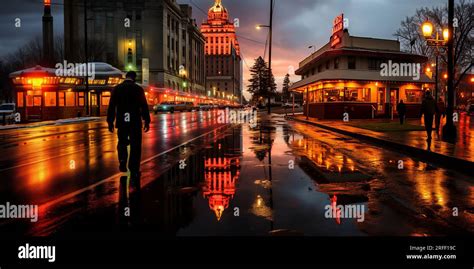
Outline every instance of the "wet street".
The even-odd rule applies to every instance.
[[[286,121],[283,116],[274,115],[270,118],[261,118],[257,127],[251,128],[248,124],[224,125],[217,123],[217,112],[194,112],[190,113],[162,114],[154,116],[151,131],[144,135],[141,182],[133,181],[118,172],[116,157],[116,136],[108,133],[105,121],[0,132],[2,153],[0,157],[0,204],[39,204],[39,221],[33,224],[28,220],[9,220],[0,222],[1,237],[36,236],[59,236],[63,238],[158,237],[165,235],[200,236],[306,235],[310,236],[449,235],[474,234],[474,182],[472,176],[445,169],[347,137],[304,124]],[[349,218],[336,214],[328,216],[327,206],[356,206],[364,210],[363,216]]]

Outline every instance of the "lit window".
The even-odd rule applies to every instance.
[[[44,94],[45,102],[45,106],[48,107],[56,106],[56,92],[45,92]]]
[[[75,93],[73,92],[66,92],[66,106],[75,106]]]
[[[18,107],[23,107],[24,105],[24,93],[22,92],[18,92],[17,95],[17,103]]]
[[[110,92],[103,92],[102,94],[101,105],[104,106],[108,106],[110,101]]]

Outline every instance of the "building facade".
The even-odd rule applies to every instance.
[[[303,78],[292,85],[291,90],[303,93],[305,102],[305,115],[318,118],[325,118],[342,119],[344,113],[348,113],[350,118],[390,117],[396,113],[396,106],[402,99],[407,107],[407,117],[419,117],[423,95],[426,90],[433,90],[434,86],[433,81],[423,73],[424,63],[429,60],[424,56],[400,52],[400,41],[351,36],[348,30],[343,28],[343,14],[336,18],[332,35],[329,42],[301,62],[295,73]]]
[[[95,77],[88,80],[88,91],[86,89],[84,76],[66,75],[58,76],[56,69],[39,66],[14,72],[9,75],[15,89],[17,109],[21,116],[21,122],[52,120],[63,119],[83,116],[88,115],[97,116],[106,115],[112,90],[123,81],[123,73],[119,70],[108,64],[104,63],[89,63],[95,67]]]
[[[118,1],[96,0],[87,2],[87,53],[89,60],[102,61],[117,67],[123,71],[133,70],[137,72],[142,85],[150,92],[149,101],[150,105],[166,101],[192,101],[198,103],[199,99],[205,97],[204,48],[205,40],[192,16],[192,8],[188,5],[180,5],[174,0],[156,0]],[[65,50],[66,59],[71,62],[83,62],[85,58],[84,1],[80,0],[65,0],[64,6]]]
[[[205,48],[206,92],[207,96],[237,103],[241,103],[242,99],[242,67],[240,49],[236,34],[235,25],[230,19],[228,11],[222,4],[221,0],[216,0],[214,4],[208,11],[208,18],[201,26],[201,31],[206,39]]]

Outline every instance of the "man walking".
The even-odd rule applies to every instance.
[[[136,73],[132,71],[127,73],[125,81],[116,87],[112,93],[108,109],[107,117],[108,129],[112,134],[114,131],[114,120],[115,126],[118,130],[118,143],[117,147],[119,162],[119,168],[121,172],[127,172],[127,165],[128,155],[127,146],[130,145],[130,157],[128,165],[132,178],[140,178],[140,172],[142,135],[142,118],[145,122],[144,131],[148,132],[150,128],[150,116],[148,106],[143,88],[142,88],[135,83],[136,77]]]
[[[427,134],[428,150],[430,150],[430,148],[432,137],[432,128],[434,115],[436,114],[437,110],[436,103],[430,91],[426,91],[424,101],[423,99],[421,110],[421,114],[424,115],[425,131],[426,129]]]
[[[406,113],[406,105],[405,105],[403,100],[400,100],[399,104],[397,106],[397,110],[401,126],[402,124],[403,126],[404,122]]]
[[[445,104],[442,98],[440,98],[442,97],[438,98],[436,115],[435,116],[435,128],[437,133],[439,134],[440,125],[441,123],[441,119],[445,117],[446,115],[446,109]]]

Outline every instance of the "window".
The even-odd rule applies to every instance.
[[[66,98],[65,96],[66,102],[66,106],[75,106],[75,93],[73,92],[66,92]]]
[[[81,106],[85,106],[85,96],[84,92],[79,92],[78,95],[78,105]]]
[[[108,106],[110,101],[110,96],[111,96],[110,92],[103,92],[101,98],[101,105],[104,106]]]
[[[379,70],[380,68],[381,62],[382,61],[376,58],[369,58],[368,61],[368,66],[369,70]]]
[[[330,68],[330,63],[328,60],[326,63],[326,70],[329,70]]]
[[[322,72],[322,65],[318,65],[318,73]]]
[[[17,95],[17,103],[18,107],[23,107],[24,105],[24,93],[22,92],[18,92]]]
[[[346,91],[346,101],[361,102],[370,102],[371,96],[371,89],[369,88],[348,88]]]
[[[349,56],[348,59],[348,69],[356,69],[356,61],[355,57],[351,56]]]
[[[45,102],[45,106],[48,107],[56,106],[56,92],[45,92],[44,94]]]
[[[338,69],[339,67],[339,59],[337,56],[334,60],[334,69]]]
[[[406,95],[405,100],[406,103],[421,103],[422,101],[422,92],[421,90],[413,89],[406,89],[405,92]]]
[[[58,106],[65,106],[65,92],[59,92],[58,95]]]

